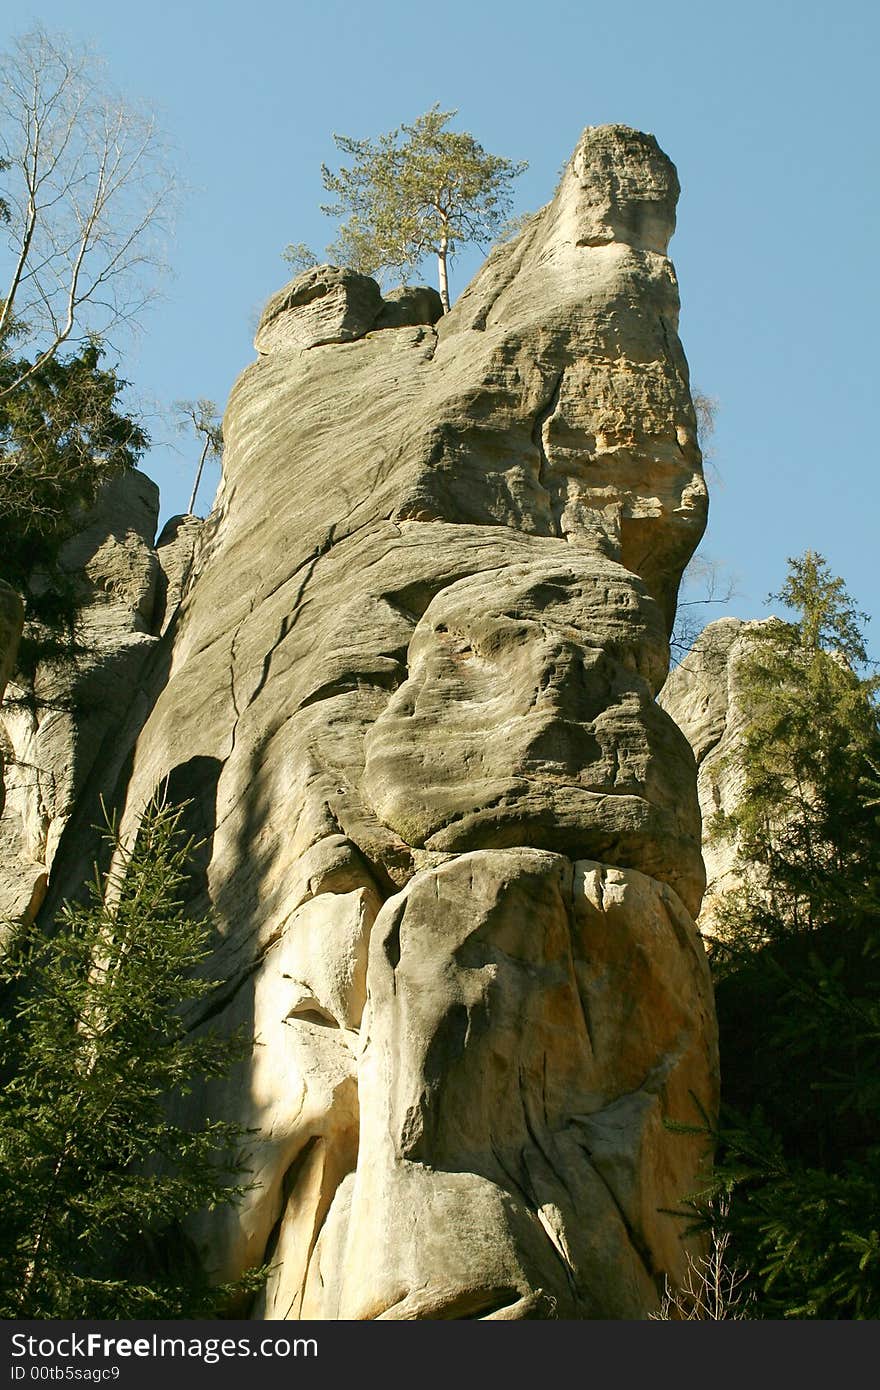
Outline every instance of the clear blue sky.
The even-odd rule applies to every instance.
[[[121,366],[147,404],[203,395],[223,403],[237,374],[253,358],[252,327],[263,301],[288,278],[279,252],[291,240],[323,250],[334,228],[319,212],[321,160],[334,163],[333,131],[373,137],[439,102],[490,151],[530,162],[518,186],[518,211],[532,210],[550,198],[558,172],[584,126],[619,121],[653,132],[678,167],[683,190],[672,248],[683,300],[681,333],[696,388],[718,399],[710,528],[702,549],[736,573],[740,595],[725,611],[761,617],[765,595],[782,584],[787,556],[818,548],[875,621],[870,644],[880,656],[876,434],[878,286],[878,15],[877,0],[702,0],[555,3],[551,0],[447,0],[440,6],[373,0],[372,4],[222,0],[121,7],[116,0],[25,0],[0,20],[0,45],[36,21],[99,48],[119,89],[154,105],[177,150],[178,169],[191,187],[175,231],[173,279]],[[144,467],[162,486],[162,519],[185,508],[196,446],[155,447]],[[459,293],[479,262],[469,253],[455,267],[452,290]],[[216,469],[199,500],[206,510],[216,481]]]

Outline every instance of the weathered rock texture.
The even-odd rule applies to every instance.
[[[677,336],[678,288],[666,252],[678,190],[676,171],[652,138],[620,126],[586,130],[554,199],[515,241],[496,250],[450,314],[440,319],[427,291],[383,302],[373,281],[348,271],[316,266],[271,300],[255,339],[260,358],[236,382],[224,420],[224,477],[189,589],[151,667],[151,707],[124,779],[127,828],[159,785],[191,805],[192,828],[207,838],[192,884],[193,907],[212,906],[218,930],[211,972],[226,981],[211,1010],[214,1026],[254,1030],[254,1056],[209,1103],[253,1128],[253,1186],[238,1209],[216,1213],[198,1229],[210,1266],[224,1278],[267,1258],[274,1270],[254,1316],[278,1318],[638,1318],[655,1306],[665,1272],[676,1278],[685,1262],[681,1225],[668,1213],[693,1186],[702,1145],[663,1126],[716,1104],[714,1015],[707,969],[695,923],[704,883],[693,754],[655,697],[668,669],[668,636],[680,574],[704,527],[706,499],[685,361]]]
[[[15,668],[18,646],[23,626],[24,612],[21,597],[7,584],[0,579],[0,700],[2,700],[9,679]],[[5,784],[3,774],[3,757],[5,740],[0,737],[0,813],[2,813],[5,799]]]
[[[153,546],[159,503],[158,488],[147,476],[135,471],[111,481],[84,520],[81,532],[64,547],[62,567],[79,578],[83,605],[75,636],[77,652],[73,659],[41,663],[31,681],[12,680],[0,718],[0,743],[5,751],[7,804],[0,825],[0,921],[32,917],[44,899],[48,879],[62,836],[79,803],[85,805],[90,825],[100,821],[100,792],[109,796],[125,758],[126,740],[123,731],[134,715],[142,724],[146,711],[141,685],[147,659],[155,655],[157,625],[184,591],[184,575],[172,564],[170,581]],[[81,877],[82,841],[71,856],[68,888]]]
[[[746,723],[739,666],[752,644],[752,634],[764,624],[725,617],[708,625],[684,660],[670,674],[659,696],[659,704],[675,721],[692,746],[698,770],[697,787],[703,825],[703,856],[708,880],[698,923],[701,931],[712,937],[715,930],[715,909],[718,899],[742,883],[743,870],[733,841],[718,839],[712,832],[712,818],[719,812],[732,813],[743,796],[744,784],[742,765],[737,755]],[[759,871],[756,865],[749,866],[749,877],[755,882]]]

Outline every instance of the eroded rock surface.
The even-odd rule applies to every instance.
[[[150,630],[160,569],[153,545],[159,502],[157,485],[136,470],[107,484],[94,508],[84,517],[82,530],[65,545],[60,563],[80,584],[83,606],[76,633],[76,653],[68,659],[41,662],[31,680],[12,679],[0,718],[0,733],[7,752],[6,803],[0,826],[0,921],[32,917],[41,904],[61,837],[96,768],[113,761],[110,751],[135,697],[145,661],[156,644]],[[90,797],[93,824],[102,821],[100,799]]]
[[[694,921],[704,884],[693,756],[686,739],[654,700],[668,668],[668,637],[681,571],[704,530],[706,500],[685,359],[677,337],[678,287],[666,251],[679,187],[674,168],[652,138],[620,126],[586,130],[554,199],[515,241],[498,248],[451,312],[438,320],[430,295],[384,303],[372,280],[317,266],[270,300],[256,339],[259,359],[238,378],[224,419],[224,476],[191,584],[162,640],[163,682],[134,749],[123,823],[131,830],[157,786],[191,805],[205,843],[192,884],[192,905],[214,909],[218,944],[209,970],[226,981],[212,1007],[213,1025],[254,1031],[253,1059],[209,1097],[212,1109],[253,1127],[253,1186],[240,1206],[205,1217],[197,1233],[210,1268],[227,1278],[266,1258],[275,1271],[253,1315],[273,1318],[644,1317],[685,1264],[682,1228],[669,1213],[693,1187],[703,1145],[664,1126],[714,1109],[718,1079],[710,982]]]
[[[195,577],[202,539],[206,529],[204,521],[195,515],[183,514],[169,518],[156,541],[156,551],[160,569],[159,581],[153,612],[152,629],[155,635],[162,635],[166,632]]]
[[[743,865],[738,859],[735,841],[718,838],[713,831],[712,821],[718,812],[731,813],[740,802],[744,789],[743,768],[737,753],[747,721],[743,706],[740,664],[754,647],[753,634],[766,624],[727,617],[707,625],[684,660],[670,673],[658,701],[675,721],[692,746],[698,770],[697,783],[703,830],[703,856],[708,881],[699,917],[699,929],[711,937],[715,930],[715,906],[718,899],[738,886],[743,880]],[[757,882],[760,870],[752,863],[747,871],[751,880]]]
[[[518,847],[465,854],[419,874],[381,910],[371,933],[368,1007],[358,1071],[361,1123],[358,1167],[342,1184],[315,1247],[298,1313],[317,1318],[560,1317],[639,1318],[656,1300],[655,1272],[679,1266],[680,1224],[659,1209],[679,1176],[677,1157],[663,1129],[663,1116],[688,1110],[686,1079],[711,1072],[711,1024],[705,962],[690,917],[673,891],[640,873]],[[265,1302],[277,1317],[292,1292],[283,1270],[270,1282]]]
[[[7,584],[0,579],[0,701],[3,697],[7,683],[15,668],[18,646],[23,626],[24,610],[21,597]],[[6,740],[0,736],[0,813],[2,813],[5,799],[5,785],[3,777],[3,753]]]

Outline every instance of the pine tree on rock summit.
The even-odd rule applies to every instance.
[[[367,274],[391,269],[405,276],[429,253],[437,256],[439,289],[444,310],[449,311],[448,263],[461,243],[493,240],[510,214],[510,184],[528,165],[488,154],[472,135],[446,128],[456,110],[441,111],[436,103],[428,112],[371,142],[334,134],[335,145],[352,162],[335,173],[322,164],[323,183],[336,201],[321,208],[328,215],[347,218],[339,227],[338,240],[327,250],[337,262]]]

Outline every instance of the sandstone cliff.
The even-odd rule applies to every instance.
[[[90,828],[101,819],[100,795],[110,802],[134,734],[145,718],[149,702],[143,681],[147,660],[155,654],[158,637],[182,590],[186,542],[198,520],[177,518],[153,546],[160,498],[155,484],[137,470],[107,484],[76,537],[64,546],[61,567],[78,580],[82,605],[76,633],[76,654],[69,660],[40,662],[32,679],[13,676],[0,717],[0,745],[5,751],[7,804],[0,825],[0,921],[32,917],[41,905],[64,830],[79,810],[85,831],[67,857],[64,891],[73,891],[89,869]]]
[[[125,591],[126,626],[115,626],[113,693],[85,691],[106,722],[62,755],[73,771],[52,798],[15,793],[13,827],[33,868],[51,866],[45,914],[82,879],[99,792],[114,795],[133,834],[146,801],[163,786],[206,841],[190,885],[193,910],[211,906],[218,931],[211,973],[225,980],[211,1023],[254,1033],[253,1059],[204,1102],[254,1128],[253,1186],[239,1210],[216,1213],[196,1231],[211,1269],[226,1278],[268,1257],[275,1269],[253,1315],[274,1318],[642,1318],[684,1266],[681,1223],[668,1213],[694,1185],[701,1144],[664,1126],[713,1108],[718,1090],[714,1016],[707,966],[694,922],[704,885],[693,753],[655,697],[666,676],[678,579],[705,526],[706,497],[685,359],[677,337],[678,289],[667,251],[678,191],[676,171],[652,138],[620,126],[586,130],[552,201],[515,241],[496,250],[450,314],[440,318],[433,292],[411,290],[384,301],[372,279],[326,266],[307,272],[270,301],[256,338],[258,359],[236,382],[226,411],[224,473],[217,504],[195,553],[185,528],[173,527],[165,587],[178,605],[172,623]],[[23,761],[35,760],[40,728],[14,736]],[[156,557],[145,532],[136,589]]]
[[[7,584],[0,579],[0,701],[2,701],[8,681],[15,669],[18,646],[23,626],[24,612],[21,597]],[[5,788],[3,754],[6,749],[4,739],[0,739],[0,814],[3,810],[5,802]]]
[[[735,888],[742,880],[743,871],[733,840],[721,840],[712,833],[712,821],[717,812],[732,813],[742,796],[744,785],[742,767],[737,756],[746,722],[739,665],[749,653],[752,635],[763,624],[726,617],[707,625],[684,660],[670,674],[658,700],[689,740],[697,763],[697,785],[703,828],[703,855],[708,881],[699,917],[700,930],[711,937],[715,930],[714,910],[718,899]],[[758,866],[751,865],[748,872],[753,882],[758,878]]]

